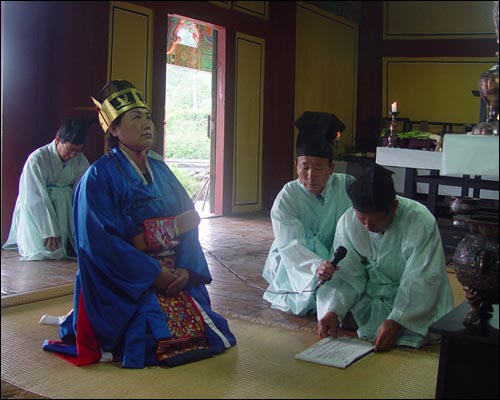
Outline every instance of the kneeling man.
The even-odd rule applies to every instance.
[[[440,337],[427,332],[430,325],[448,313],[454,306],[453,296],[445,265],[444,249],[435,218],[425,206],[416,201],[396,195],[390,171],[373,162],[347,189],[353,206],[339,219],[332,252],[341,245],[347,249],[347,255],[339,264],[339,269],[333,274],[331,266],[323,264],[317,274],[326,283],[318,289],[317,298],[318,332],[321,337],[337,336],[339,329],[355,328],[358,336],[373,342],[376,351],[387,351],[397,345],[419,347]]]

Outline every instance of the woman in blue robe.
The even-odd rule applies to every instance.
[[[199,217],[195,213],[193,203],[185,190],[164,162],[147,155],[154,140],[154,127],[149,110],[140,93],[127,81],[111,81],[102,89],[100,101],[93,99],[99,111],[99,119],[104,131],[108,133],[109,152],[92,164],[78,186],[74,203],[74,213],[78,260],[73,312],[60,327],[61,342],[46,341],[44,349],[66,354],[69,361],[81,365],[103,361],[121,361],[123,368],[141,368],[147,365],[173,366],[219,354],[237,343],[226,320],[212,310],[209,296],[205,285],[211,283],[211,276],[198,237]],[[182,220],[175,216],[193,214],[198,217],[187,221],[190,226],[182,228]]]

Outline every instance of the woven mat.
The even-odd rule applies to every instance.
[[[63,315],[70,309],[72,297],[68,295],[25,304],[2,308],[1,325],[1,368],[2,380],[30,392],[51,398],[277,398],[434,398],[439,357],[436,352],[398,349],[385,353],[373,354],[346,369],[339,369],[295,360],[293,356],[318,340],[316,335],[308,332],[264,325],[242,319],[229,319],[230,326],[237,338],[238,344],[223,354],[204,360],[173,368],[150,367],[139,370],[122,369],[118,363],[99,364],[82,367],[76,367],[40,348],[44,339],[57,339],[57,327],[37,324],[41,314]]]

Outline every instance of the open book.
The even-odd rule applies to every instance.
[[[345,368],[360,359],[373,352],[374,350],[372,343],[357,338],[349,337],[339,337],[337,338],[327,337],[312,345],[300,353],[295,355],[295,359],[341,368]]]

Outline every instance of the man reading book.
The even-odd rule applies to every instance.
[[[417,348],[439,338],[428,332],[429,326],[450,311],[454,306],[452,292],[445,266],[444,250],[439,231],[434,217],[425,206],[416,201],[396,195],[390,171],[374,163],[363,162],[349,165],[348,173],[358,178],[346,188],[353,205],[339,220],[332,250],[344,245],[348,254],[339,264],[339,270],[334,273],[333,278],[320,287],[317,293],[318,332],[321,337],[337,336],[340,328],[347,329],[346,316],[350,318],[359,337],[374,342],[374,351],[387,351],[397,345],[409,346]],[[323,271],[318,271],[320,278]]]

